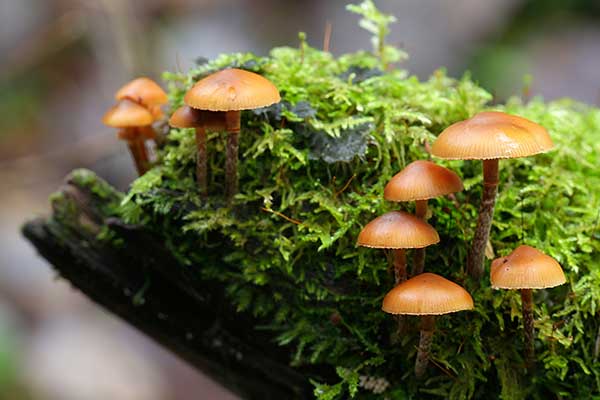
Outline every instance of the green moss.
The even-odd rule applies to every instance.
[[[282,94],[282,103],[262,110],[244,112],[240,151],[240,191],[231,207],[224,202],[224,136],[215,132],[208,137],[210,198],[203,203],[194,184],[195,141],[192,130],[171,130],[156,167],[133,183],[118,212],[129,222],[143,224],[161,236],[183,265],[196,269],[201,276],[222,281],[230,299],[240,312],[253,313],[278,344],[289,346],[292,365],[325,364],[338,371],[340,382],[314,382],[319,399],[379,397],[357,385],[358,374],[385,378],[390,384],[385,398],[400,399],[427,396],[445,398],[549,398],[551,394],[582,399],[600,395],[600,367],[593,355],[600,303],[600,230],[598,223],[600,204],[600,110],[567,99],[546,103],[539,98],[525,104],[516,98],[494,108],[532,119],[548,128],[557,148],[548,154],[501,162],[500,192],[491,237],[495,253],[505,255],[522,242],[538,247],[559,260],[568,276],[568,284],[554,289],[536,291],[536,352],[540,364],[534,375],[526,377],[523,368],[520,299],[516,291],[492,291],[486,278],[478,286],[465,275],[464,260],[476,221],[476,212],[481,192],[481,164],[474,162],[438,162],[455,170],[465,181],[465,191],[453,197],[431,200],[432,223],[440,233],[442,243],[427,250],[426,268],[464,285],[473,295],[477,309],[440,318],[432,352],[432,364],[426,380],[416,383],[412,371],[418,337],[416,319],[409,319],[412,330],[395,344],[390,340],[396,321],[379,310],[382,297],[393,285],[384,252],[355,247],[356,237],[364,224],[386,211],[399,208],[412,210],[412,204],[389,204],[381,198],[386,182],[409,162],[428,157],[426,147],[444,127],[489,107],[490,95],[467,76],[453,80],[441,69],[424,82],[396,67],[383,72],[379,67],[389,61],[363,51],[338,57],[306,46],[274,48],[266,58],[247,54],[226,54],[185,74],[167,73],[172,109],[182,104],[182,95],[199,77],[232,65],[256,71],[274,82]]]

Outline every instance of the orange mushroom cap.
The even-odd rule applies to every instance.
[[[553,143],[546,129],[531,121],[521,117],[500,112],[482,112],[469,119],[455,123],[444,130],[433,144],[431,151],[433,155],[446,159],[476,159],[480,160],[524,157],[546,152],[553,148]]]
[[[357,244],[361,246],[376,248],[398,249],[407,248],[422,248],[439,242],[439,236],[436,230],[430,225],[421,219],[403,211],[391,211],[376,218],[367,224],[360,233],[358,239]]]
[[[128,99],[121,100],[107,111],[103,117],[102,122],[106,125],[117,128],[138,127],[152,124],[154,120],[153,116],[149,110],[133,101]]]
[[[565,283],[566,279],[563,270],[557,261],[553,258],[530,246],[522,245],[515,249],[512,253],[505,257],[501,257],[496,259],[492,262],[490,276],[492,287],[504,289],[538,289],[554,287]]]
[[[465,310],[473,309],[474,306],[472,297],[466,290],[457,284],[446,279],[436,274],[430,273],[423,273],[412,278],[398,285],[386,294],[383,300],[382,311],[393,314],[416,315],[440,315]]]
[[[418,160],[411,163],[393,177],[386,185],[384,191],[384,199],[391,201],[406,201],[425,200],[460,191],[464,188],[457,174],[446,168],[429,161],[422,160]]]
[[[116,100],[120,100],[128,98],[138,103],[148,106],[157,106],[165,104],[168,102],[168,97],[164,90],[153,80],[145,77],[141,77],[131,81],[123,86],[116,92],[115,97]]]
[[[180,128],[190,128],[197,127],[202,125],[201,113],[200,111],[184,105],[178,108],[172,115],[169,120],[169,125],[173,127]]]
[[[214,73],[200,80],[187,92],[184,98],[185,103],[192,108],[213,111],[235,111],[265,107],[280,101],[280,96],[276,87],[267,79],[255,73],[239,69],[231,68]]]

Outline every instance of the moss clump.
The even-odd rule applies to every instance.
[[[440,70],[423,82],[399,68],[381,71],[382,59],[365,51],[336,57],[303,44],[298,48],[274,48],[266,58],[248,54],[230,54],[196,67],[187,74],[167,73],[172,110],[181,105],[183,94],[197,79],[221,68],[235,66],[258,72],[274,82],[281,91],[283,102],[268,108],[244,113],[240,141],[240,192],[230,207],[224,200],[224,134],[209,135],[209,199],[202,203],[194,181],[195,150],[193,130],[171,130],[156,167],[134,182],[118,212],[130,223],[143,224],[161,236],[183,266],[206,278],[221,280],[238,311],[255,315],[258,329],[272,331],[274,342],[289,348],[292,365],[325,364],[336,370],[340,380],[323,382],[321,377],[306,377],[315,383],[315,394],[319,399],[380,398],[360,384],[363,375],[386,381],[384,396],[390,399],[422,397],[461,398],[547,398],[551,395],[584,399],[600,394],[600,364],[593,360],[600,304],[600,229],[597,224],[600,206],[600,110],[568,100],[545,103],[539,98],[525,104],[516,98],[504,105],[488,106],[491,96],[466,76],[456,81]],[[361,227],[376,216],[401,206],[382,201],[383,188],[390,177],[411,161],[428,157],[426,147],[445,126],[488,108],[519,114],[547,127],[556,144],[556,151],[543,155],[502,163],[500,191],[491,237],[495,253],[506,254],[522,242],[540,248],[560,261],[568,277],[568,284],[555,289],[536,291],[537,371],[525,377],[519,294],[512,291],[491,291],[487,277],[478,285],[466,276],[463,263],[474,228],[481,189],[480,164],[475,162],[439,162],[457,172],[465,181],[465,191],[453,197],[431,200],[432,224],[440,233],[441,243],[427,250],[426,269],[464,285],[474,296],[476,311],[440,318],[427,379],[417,384],[412,377],[419,321],[409,319],[413,331],[401,338],[390,338],[396,322],[379,310],[382,298],[393,282],[384,253],[354,246]],[[396,61],[401,54],[383,45],[386,63]],[[368,8],[363,20],[373,20],[377,10]]]

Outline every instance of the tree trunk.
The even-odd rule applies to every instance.
[[[106,215],[108,202],[120,202],[120,195],[90,172],[80,171],[72,175],[53,199],[53,215],[47,219],[39,218],[26,223],[23,228],[23,233],[62,276],[91,299],[129,323],[242,397],[250,399],[297,399],[312,398],[312,388],[307,377],[330,378],[334,374],[327,367],[310,369],[293,369],[288,365],[289,351],[274,344],[271,337],[254,329],[257,322],[249,316],[236,312],[227,301],[221,283],[202,280],[176,261],[158,238],[141,227],[124,224],[121,220]],[[106,226],[123,240],[124,246],[113,246],[110,241],[98,240],[98,233]],[[93,178],[93,183],[88,180],[74,178],[78,173]],[[90,190],[94,184],[101,185],[102,190]]]

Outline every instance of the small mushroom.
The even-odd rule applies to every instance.
[[[421,219],[403,211],[391,211],[376,218],[367,224],[362,230],[359,235],[357,243],[360,246],[393,250],[393,258],[395,281],[398,284],[406,280],[406,249],[422,248],[439,242],[439,238],[438,234],[434,228]]]
[[[387,293],[383,300],[382,308],[384,312],[396,315],[414,315],[421,316],[421,328],[419,345],[415,365],[415,376],[420,379],[424,374],[428,364],[429,354],[435,326],[435,315],[439,315],[474,309],[473,300],[469,293],[460,286],[438,275],[431,273],[423,273],[412,278],[397,286]]]
[[[471,248],[467,261],[467,270],[472,277],[479,278],[483,275],[485,249],[488,242],[496,199],[499,176],[498,168],[500,159],[525,157],[549,151],[553,148],[553,143],[545,128],[533,122],[521,117],[500,112],[482,112],[471,118],[454,124],[444,130],[433,144],[431,150],[433,155],[445,159],[482,160],[483,164],[483,183],[484,187],[479,212],[478,221]]]
[[[162,117],[162,112],[160,107],[168,102],[168,98],[165,92],[156,82],[149,78],[141,77],[133,80],[121,87],[115,94],[115,99],[117,100],[129,99],[149,109],[156,120]]]
[[[521,292],[525,342],[525,356],[527,367],[534,366],[534,322],[532,289],[541,289],[554,287],[564,284],[566,280],[563,270],[557,261],[553,258],[530,246],[520,245],[508,256],[495,259],[492,263],[490,277],[492,287],[496,289],[519,289]]]
[[[196,179],[199,190],[202,196],[206,197],[208,193],[207,186],[207,161],[206,138],[206,134],[204,122],[202,119],[201,111],[192,108],[188,106],[182,106],[175,111],[169,119],[169,123],[172,127],[181,128],[195,128],[197,149],[196,172]]]
[[[126,141],[137,169],[139,176],[143,175],[148,169],[149,160],[144,142],[148,137],[148,130],[146,129],[154,120],[154,118],[149,110],[142,106],[128,99],[123,99],[105,113],[102,121],[106,125],[121,129],[118,133],[118,138]]]
[[[461,181],[457,174],[446,168],[429,161],[422,160],[418,160],[411,163],[393,177],[386,185],[384,191],[384,200],[399,202],[415,201],[415,215],[423,220],[427,220],[428,204],[428,199],[439,197],[448,194],[457,192],[462,190],[463,186]],[[414,251],[413,268],[413,275],[417,275],[423,272],[425,256],[425,249],[421,248]]]
[[[280,96],[278,90],[269,80],[255,73],[238,69],[232,68],[219,71],[200,80],[185,94],[184,100],[187,106],[215,115],[207,116],[207,120],[212,121],[211,127],[227,130],[226,165],[226,194],[229,200],[237,193],[238,177],[237,165],[238,149],[238,137],[240,129],[240,122],[241,110],[254,109],[268,106],[280,101]]]

